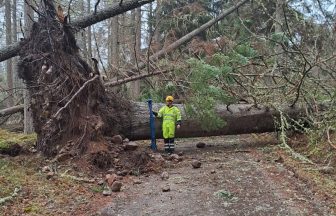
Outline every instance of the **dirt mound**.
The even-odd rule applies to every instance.
[[[61,151],[61,154],[57,155],[54,159],[54,161],[58,161],[60,163],[74,163],[79,170],[86,171],[89,173],[105,172],[109,170],[113,170],[113,173],[117,173],[120,175],[141,175],[139,174],[155,171],[155,172],[161,169],[162,163],[157,163],[157,158],[153,156],[154,154],[147,146],[139,145],[139,147],[134,150],[128,150],[126,145],[128,141],[124,141],[123,143],[115,143],[111,142],[111,138],[105,136],[105,139],[101,141],[91,142],[87,145],[87,149],[85,154],[79,154],[75,155],[76,149],[71,147]],[[70,157],[66,157],[66,155],[70,155]],[[57,159],[62,158],[62,161]]]

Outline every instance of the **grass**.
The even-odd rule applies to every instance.
[[[225,190],[220,190],[214,193],[214,194],[216,197],[224,199],[229,200],[233,199],[234,195],[230,192]]]
[[[41,171],[42,167],[46,165],[43,157],[36,155],[20,155],[20,156],[13,158],[12,157],[0,158],[0,199],[7,197],[13,194],[15,188],[19,188],[20,190],[16,196],[2,204],[0,204],[0,215],[21,215],[25,214],[34,215],[58,215],[60,214],[53,212],[62,210],[66,211],[70,211],[72,206],[86,205],[89,198],[94,194],[100,193],[102,190],[100,187],[93,184],[88,184],[61,177],[62,176],[56,174],[52,179],[47,179],[46,174]],[[64,170],[59,170],[60,174]]]
[[[97,194],[101,192],[101,188],[91,184],[87,184],[62,177],[56,173],[52,179],[47,179],[46,174],[41,171],[45,165],[50,165],[43,157],[36,154],[21,155],[14,157],[2,157],[0,153],[0,200],[6,200],[0,204],[0,216],[5,215],[60,215],[62,211],[66,212],[73,211],[73,205],[80,209],[86,202],[93,193]],[[15,133],[0,129],[0,150],[7,148],[14,144],[18,144],[26,148],[34,146],[36,139],[36,134],[24,135],[26,134]],[[12,196],[14,191],[18,191],[17,196]],[[65,172],[60,167],[59,173]],[[69,167],[64,167],[64,169],[69,169]]]

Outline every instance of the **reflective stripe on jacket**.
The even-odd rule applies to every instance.
[[[175,129],[176,123],[177,121],[181,121],[181,113],[179,109],[177,107],[173,106],[171,107],[165,106],[161,108],[158,113],[158,117],[163,119],[162,126],[163,136],[165,139],[170,138],[174,138],[175,136]]]
[[[163,122],[167,121],[171,121],[175,123],[177,122],[175,121],[181,121],[181,113],[179,109],[175,106],[169,107],[166,105],[160,109],[158,113],[158,117],[163,119]]]

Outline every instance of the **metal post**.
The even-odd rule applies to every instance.
[[[158,150],[157,149],[156,141],[155,136],[155,121],[154,116],[152,110],[152,99],[148,99],[148,103],[150,119],[150,123],[151,139],[151,149],[154,151]]]

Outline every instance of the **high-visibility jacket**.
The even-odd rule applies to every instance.
[[[175,137],[175,131],[176,123],[181,121],[181,113],[179,109],[175,106],[168,107],[167,105],[160,109],[158,113],[158,117],[163,119],[162,125],[163,135],[164,139],[173,138]]]

